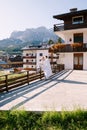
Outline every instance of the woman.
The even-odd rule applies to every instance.
[[[45,60],[47,68],[47,74],[49,78],[52,74],[52,70],[51,67],[50,62],[47,56],[46,56]]]
[[[52,74],[52,72],[49,60],[47,57],[46,55],[46,57],[42,57],[41,64],[41,69],[43,70],[45,78],[48,79]]]

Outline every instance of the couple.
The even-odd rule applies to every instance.
[[[50,62],[47,56],[44,57],[44,55],[40,60],[40,67],[44,73],[45,78],[48,79],[52,74],[52,72]]]

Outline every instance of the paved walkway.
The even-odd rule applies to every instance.
[[[65,70],[61,72],[54,75],[53,75],[51,79],[45,80],[43,79],[30,84],[31,85],[26,85],[24,88],[24,86],[19,89],[16,89],[11,91],[7,93],[0,94],[0,110],[10,110],[15,108],[20,109],[24,109],[30,111],[48,111],[53,110],[60,111],[63,109],[70,110],[75,109],[79,107],[87,109],[87,71]]]

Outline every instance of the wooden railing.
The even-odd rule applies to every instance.
[[[66,23],[64,24],[65,23],[62,23],[58,24],[54,24],[54,31],[60,31],[67,30],[76,29],[83,28],[87,28],[87,23],[86,23],[72,24],[73,23],[69,24],[71,23],[67,24]]]
[[[36,56],[23,56],[23,58],[27,58],[25,59],[30,58],[33,59],[31,58],[36,58]]]
[[[59,72],[65,69],[64,66],[64,64],[53,64],[52,68],[52,72],[55,73]]]
[[[31,62],[23,62],[23,64],[35,65],[37,63],[33,61]]]
[[[61,52],[86,52],[87,50],[87,43],[73,43],[69,44],[59,44],[56,48],[55,47],[53,51],[56,53]]]
[[[22,85],[27,84],[29,85],[29,83],[38,79],[42,79],[44,76],[43,70],[42,72],[40,68],[39,72],[37,72],[30,74],[29,71],[19,73],[13,74],[11,74],[0,76],[0,92],[2,92],[7,91],[8,93],[8,91],[17,87],[21,87]],[[64,65],[56,65],[52,67],[53,73],[55,73],[64,69]]]
[[[54,31],[63,31],[64,29],[64,23],[59,23],[61,24],[54,24]]]
[[[43,72],[40,71],[37,73],[30,74],[28,70],[25,74],[25,72],[19,73],[19,76],[16,77],[15,74],[12,74],[0,76],[0,92],[7,91],[7,92],[11,89],[18,87],[27,83],[28,84],[33,81],[39,79],[40,79],[44,76]]]

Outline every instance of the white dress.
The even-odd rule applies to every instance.
[[[42,70],[44,71],[45,78],[48,79],[52,74],[51,66],[50,63],[49,59],[46,58],[43,62],[42,64],[43,64]]]
[[[46,60],[47,72],[48,77],[50,77],[52,75],[52,71],[49,59],[47,57]]]

